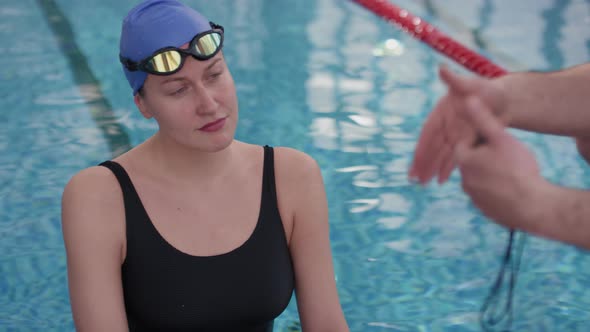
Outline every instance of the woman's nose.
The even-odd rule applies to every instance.
[[[214,91],[210,91],[212,89],[201,85],[197,89],[196,97],[197,101],[195,110],[197,114],[201,115],[214,113],[217,109],[218,105],[214,97]]]

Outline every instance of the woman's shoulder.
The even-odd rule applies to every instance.
[[[287,167],[293,168],[293,170],[298,169],[302,169],[302,171],[307,171],[319,168],[319,166],[317,162],[312,156],[307,153],[293,148],[287,147],[274,147],[275,163],[283,164]]]
[[[117,180],[112,171],[105,167],[101,166],[92,166],[78,172],[71,177],[65,186],[62,197],[62,204],[90,204],[105,207],[117,201],[120,197],[121,190]]]
[[[294,148],[283,146],[273,146],[267,145],[266,147],[272,148],[274,160],[275,175],[281,177],[298,178],[302,175],[308,174],[311,171],[319,171],[319,166],[315,159],[310,155],[300,150]],[[262,146],[254,144],[239,142],[246,153],[243,155],[252,156],[258,153],[262,150]]]
[[[310,181],[316,181],[321,180],[321,171],[318,162],[309,154],[293,148],[287,147],[275,147],[274,150],[275,171],[277,177],[287,180],[288,182],[298,186]]]
[[[92,191],[110,189],[112,185],[117,183],[116,178],[111,170],[106,167],[100,166],[92,166],[81,170],[71,177],[66,185],[66,189],[73,189],[77,190],[92,189]]]
[[[94,166],[82,170],[73,176],[65,187],[62,198],[62,212],[61,217],[63,234],[69,259],[74,259],[79,265],[83,261],[101,261],[105,257],[115,259],[117,263],[122,262],[124,255],[122,250],[125,239],[125,219],[124,206],[120,187],[111,171],[105,167],[99,166]]]

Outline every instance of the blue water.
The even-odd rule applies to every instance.
[[[436,76],[437,64],[448,61],[362,8],[346,0],[225,0],[207,1],[186,0],[226,27],[225,54],[237,85],[241,112],[237,138],[248,142],[296,147],[312,155],[321,164],[329,198],[332,245],[341,303],[352,331],[480,331],[477,319],[480,306],[498,270],[508,232],[484,219],[461,191],[456,173],[446,186],[417,187],[407,182],[405,174],[422,121],[444,89]],[[148,138],[157,126],[139,116],[116,58],[121,19],[136,1],[124,0],[0,0],[0,172],[0,331],[73,331],[66,281],[66,263],[60,227],[60,197],[65,183],[78,170],[98,163]],[[580,0],[487,1],[483,0],[395,1],[509,70],[552,70],[590,60],[590,3]],[[574,247],[530,237],[525,249],[515,297],[515,331],[587,331],[590,324],[590,256]],[[514,132],[534,150],[547,178],[559,184],[582,188],[590,186],[589,171],[569,139]],[[298,319],[294,302],[276,322],[277,331],[293,331]],[[399,44],[395,51],[377,57],[387,39],[395,39]]]

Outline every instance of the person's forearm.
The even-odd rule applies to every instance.
[[[524,223],[522,229],[531,233],[544,237],[570,244],[589,250],[590,250],[590,192],[579,190],[560,187],[546,182],[539,190],[534,193],[531,202],[525,208],[529,210],[527,214],[529,218]]]
[[[590,105],[590,64],[585,64],[566,69],[562,71],[546,73],[540,73],[530,72],[509,74],[499,78],[495,82],[503,90],[506,97],[504,108],[505,114],[511,127],[543,133],[571,136],[590,136],[590,113],[588,109]]]

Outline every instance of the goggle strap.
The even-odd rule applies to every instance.
[[[224,30],[223,26],[217,24],[211,21],[209,23],[211,27],[211,28],[216,29],[220,29],[223,33],[224,31]]]
[[[122,57],[124,56],[119,55],[120,62],[126,67],[126,69],[133,72],[138,70],[138,68],[137,64],[130,59],[128,58]]]

